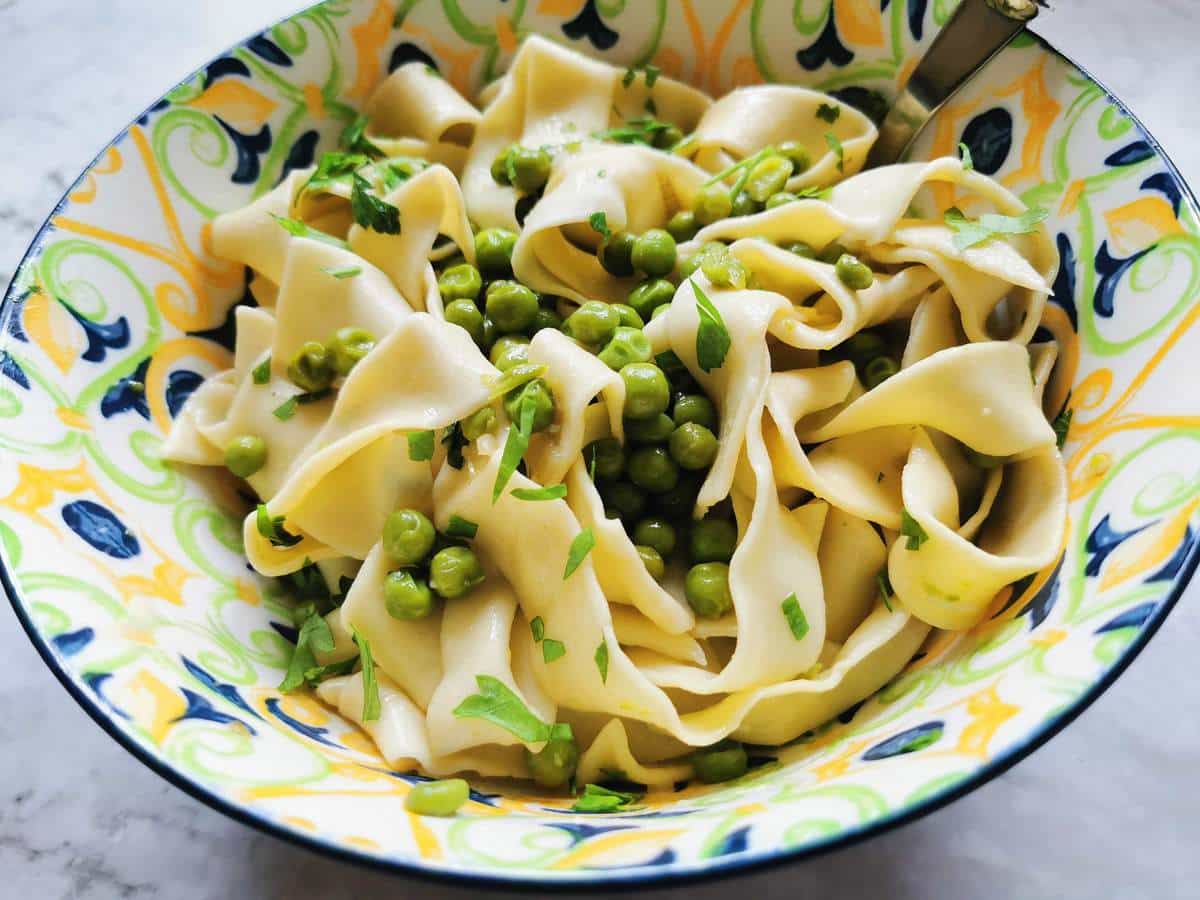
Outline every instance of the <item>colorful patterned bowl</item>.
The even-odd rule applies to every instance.
[[[389,771],[362,734],[312,699],[276,692],[291,638],[286,610],[246,571],[238,521],[224,510],[218,483],[200,484],[159,463],[155,453],[172,418],[204,376],[228,364],[232,335],[228,305],[244,295],[243,272],[209,254],[210,219],[267,191],[289,169],[311,163],[391,67],[421,58],[467,92],[500,73],[521,35],[533,31],[624,64],[653,63],[714,93],[764,79],[802,82],[862,104],[875,89],[891,96],[955,0],[816,0],[812,2],[560,0],[467,5],[393,0],[331,0],[247,40],[174,89],[103,150],[40,231],[4,300],[0,360],[0,536],[4,587],[33,642],[75,699],[117,740],[170,781],[243,822],[345,858],[410,871],[507,882],[605,883],[673,880],[806,855],[851,842],[933,810],[995,776],[1064,727],[1114,680],[1160,625],[1198,563],[1200,421],[1193,395],[1175,386],[1194,382],[1200,318],[1200,238],[1195,201],[1155,142],[1105,88],[1033,35],[1016,42],[938,117],[918,152],[941,156],[965,140],[977,167],[1046,209],[1064,262],[1044,327],[1062,343],[1077,410],[1067,449],[1072,504],[1062,563],[999,598],[992,617],[967,634],[935,636],[905,671],[867,703],[777,752],[741,781],[714,789],[688,788],[632,813],[591,817],[565,813],[563,802],[520,793],[476,794],[468,816],[429,821],[406,814],[401,798],[415,775]]]

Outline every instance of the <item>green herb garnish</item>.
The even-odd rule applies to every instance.
[[[802,640],[809,632],[810,628],[808,621],[795,593],[790,593],[780,606],[793,637],[798,641]]]
[[[319,669],[313,651],[332,652],[335,645],[333,635],[325,619],[314,608],[302,622],[295,647],[284,679],[279,686],[279,690],[286,693],[296,690],[308,680],[308,673]]]
[[[563,580],[568,579],[579,567],[595,545],[595,537],[590,527],[585,527],[575,538],[570,547],[564,571]]]
[[[463,432],[461,424],[456,422],[445,430],[441,443],[447,447],[447,463],[456,470],[462,469],[465,462],[463,450],[469,443]]]
[[[348,244],[342,240],[313,228],[302,222],[286,217],[271,214],[272,218],[287,232],[296,237],[311,239],[342,249],[348,249]]]
[[[362,665],[363,687],[363,705],[362,718],[363,722],[378,720],[381,713],[381,703],[377,678],[369,641],[360,635],[358,631],[352,627],[352,637],[360,652],[360,660]]]
[[[449,520],[445,533],[448,537],[463,538],[469,540],[474,540],[478,531],[478,524],[457,515],[452,515]]]
[[[891,584],[890,579],[886,565],[876,576],[877,585],[884,605],[889,612],[894,612],[890,599],[894,594],[894,590]]]
[[[833,132],[826,132],[824,136],[825,141],[836,156],[837,160],[837,168],[839,172],[844,172],[844,148],[841,142]]]
[[[351,207],[354,220],[359,226],[384,234],[399,234],[401,229],[399,211],[396,207],[372,194],[370,184],[360,175],[354,173],[351,200]]]
[[[519,409],[519,421],[515,427],[510,427],[503,450],[493,491],[493,504],[498,500],[511,477],[527,451],[533,428],[533,423],[536,411],[536,405],[527,392],[522,394]]]
[[[560,641],[547,637],[541,642],[544,662],[548,664],[553,662],[565,655],[566,651],[565,645]]]
[[[316,191],[325,190],[337,183],[348,183],[352,174],[371,162],[366,154],[356,153],[330,152],[322,155],[317,168],[301,190],[306,191]]]
[[[541,642],[545,635],[545,631],[544,620],[539,616],[533,619],[530,623],[531,633],[535,642]]]
[[[605,238],[607,238],[611,235],[611,231],[607,223],[606,214],[604,211],[597,211],[589,216],[589,224],[591,228]]]
[[[969,146],[964,142],[960,142],[958,145],[963,171],[970,171],[974,169],[973,158]]]
[[[492,383],[489,399],[493,401],[506,395],[517,388],[537,378],[542,377],[547,371],[545,364],[521,363],[507,370]]]
[[[611,813],[625,811],[640,800],[642,795],[611,790],[594,784],[589,783],[585,787],[583,792],[572,807],[572,811],[584,813]]]
[[[514,489],[511,493],[516,499],[527,501],[547,501],[561,499],[567,496],[567,488],[563,483],[539,488],[522,488]]]
[[[609,653],[606,640],[602,640],[595,652],[594,656],[594,660],[601,677],[602,683],[606,684],[609,664]]]
[[[412,432],[407,435],[408,455],[410,461],[418,462],[432,460],[435,448],[435,431]]]
[[[900,534],[907,538],[906,549],[912,551],[919,550],[922,544],[929,539],[928,534],[905,508],[901,513],[901,523]]]
[[[292,396],[279,406],[273,410],[272,415],[281,421],[288,421],[294,416],[297,405],[297,396]]]
[[[346,127],[340,138],[340,144],[347,152],[361,154],[373,158],[379,158],[385,155],[379,148],[366,137],[365,133],[370,121],[366,115],[359,115]]]
[[[261,536],[269,541],[272,546],[284,548],[294,546],[302,540],[301,536],[293,535],[285,530],[285,516],[271,517],[266,504],[258,504],[256,512],[256,527]]]
[[[253,383],[257,385],[264,385],[269,383],[270,379],[271,361],[271,357],[269,356],[258,365],[251,371]]]
[[[696,298],[699,322],[696,338],[697,361],[700,368],[707,373],[722,366],[731,347],[731,338],[720,313],[710,299],[695,281],[691,281]]]
[[[552,725],[545,723],[529,710],[519,696],[495,677],[487,675],[475,675],[479,693],[468,696],[452,711],[457,718],[480,718],[508,731],[525,743],[539,743],[555,738],[572,738],[571,726],[561,723]]]
[[[362,274],[363,269],[359,266],[342,266],[340,267],[322,267],[321,271],[338,280],[344,280],[356,277]]]
[[[830,124],[835,123],[840,116],[841,111],[839,106],[835,104],[820,103],[815,114],[816,117]]]
[[[1031,209],[1020,215],[1013,217],[995,214],[984,214],[978,220],[968,219],[957,207],[951,207],[945,212],[944,221],[955,233],[953,240],[954,247],[961,251],[985,242],[999,235],[1016,235],[1033,233],[1041,222],[1048,216],[1048,211],[1043,209]]]
[[[1073,409],[1069,408],[1064,408],[1055,419],[1052,426],[1056,436],[1056,444],[1058,449],[1062,451],[1068,436],[1070,427],[1073,417]]]

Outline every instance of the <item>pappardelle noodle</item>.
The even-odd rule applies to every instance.
[[[932,629],[970,629],[1021,580],[1054,562],[1065,523],[1066,483],[1059,450],[1069,422],[1053,341],[1037,333],[1059,258],[1035,211],[973,166],[965,146],[956,156],[860,171],[877,131],[865,114],[831,96],[781,84],[741,88],[715,100],[650,68],[623,71],[531,37],[476,109],[430,67],[410,63],[391,73],[333,151],[247,207],[218,217],[211,238],[218,255],[249,267],[255,305],[237,308],[234,366],[207,379],[184,406],[164,447],[167,460],[227,468],[261,499],[243,525],[248,562],[296,597],[298,638],[282,691],[309,689],[367,731],[390,766],[440,777],[466,773],[574,790],[582,813],[626,810],[638,794],[602,787],[616,780],[664,790],[683,780],[727,781],[747,771],[746,745],[783,745],[885,686],[916,655]],[[448,815],[467,800],[467,786],[457,778],[413,792],[414,811]]]

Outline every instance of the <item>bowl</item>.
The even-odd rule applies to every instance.
[[[246,295],[244,273],[210,252],[210,222],[218,212],[242,206],[329,147],[384,74],[406,61],[424,60],[466,93],[497,77],[525,33],[536,32],[625,66],[652,63],[715,94],[758,80],[792,81],[829,90],[866,109],[895,92],[954,4],[918,1],[813,3],[810,17],[781,2],[627,4],[550,0],[527,4],[469,4],[330,0],[250,38],[172,89],[99,153],[40,230],[3,301],[0,346],[0,551],[4,587],[30,639],[69,692],[108,733],[164,778],[234,818],[331,855],[395,870],[489,882],[606,885],[698,877],[798,858],[856,841],[936,809],[999,774],[1059,731],[1110,685],[1160,626],[1200,559],[1194,516],[1200,501],[1194,470],[1200,427],[1193,398],[1176,388],[1196,372],[1200,239],[1195,199],[1161,150],[1126,108],[1094,79],[1035,35],[1022,36],[945,108],[921,138],[916,157],[946,155],[965,142],[977,167],[1044,209],[1064,263],[1043,326],[1061,344],[1075,412],[1066,451],[1072,505],[1059,563],[1001,593],[985,621],[965,634],[935,634],[903,672],[868,701],[762,759],[738,782],[653,796],[637,811],[603,816],[573,815],[562,800],[514,789],[474,793],[469,813],[450,820],[423,819],[404,812],[403,796],[419,775],[390,771],[363,734],[313,698],[276,691],[295,630],[246,567],[228,486],[163,466],[156,449],[191,391],[230,360],[233,303]]]

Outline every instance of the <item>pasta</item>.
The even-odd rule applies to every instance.
[[[859,172],[877,133],[868,117],[832,97],[783,84],[741,88],[716,101],[651,69],[622,71],[531,36],[480,111],[424,64],[402,65],[379,87],[336,151],[213,226],[216,253],[250,268],[256,308],[238,308],[235,362],[191,394],[162,449],[174,464],[224,466],[260,498],[243,525],[248,561],[296,596],[299,639],[281,691],[309,688],[372,737],[389,765],[430,773],[531,778],[546,789],[577,786],[577,811],[619,811],[637,795],[598,786],[617,779],[657,791],[687,780],[726,781],[747,771],[745,744],[785,744],[872,694],[903,670],[933,629],[971,629],[1008,585],[1054,563],[1067,515],[1059,410],[1043,408],[1058,354],[1053,340],[1034,340],[1059,260],[1036,211],[957,157]],[[933,210],[931,184],[949,185],[957,206]]]

